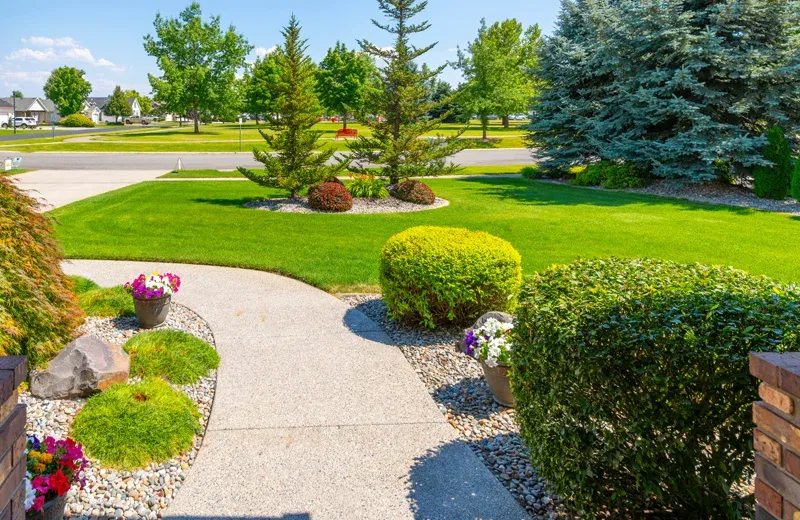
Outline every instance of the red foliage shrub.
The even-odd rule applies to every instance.
[[[39,203],[19,189],[8,177],[0,176],[0,356],[26,355],[31,367],[39,366],[57,354],[73,336],[76,328],[83,321],[83,314],[78,305],[76,296],[71,292],[72,284],[63,273],[60,263],[63,258],[61,249],[53,237],[53,229],[49,218],[38,211]]]
[[[334,182],[325,182],[309,189],[308,203],[311,208],[316,210],[340,212],[346,211],[352,208],[353,201],[350,194],[343,184]]]
[[[415,180],[406,180],[396,186],[392,192],[393,196],[401,200],[417,204],[430,205],[434,203],[436,197],[431,189],[425,183]]]

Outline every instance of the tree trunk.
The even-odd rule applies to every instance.
[[[482,140],[485,141],[487,140],[488,116],[482,113],[481,118],[482,136]]]
[[[347,127],[347,118],[348,114],[345,112],[343,115],[343,129],[346,129]]]
[[[255,114],[255,119],[257,127],[259,124],[259,114]]]
[[[179,127],[180,127],[184,126],[182,125],[183,121],[183,115],[180,115],[178,116],[179,120]]]
[[[508,129],[509,127],[509,117],[508,115],[504,115],[502,118],[502,123],[504,128]]]
[[[199,134],[199,112],[198,105],[197,101],[195,101],[194,106],[194,132],[195,134]]]

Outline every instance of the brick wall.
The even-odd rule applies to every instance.
[[[756,427],[754,431],[755,465],[756,477],[755,486],[757,520],[800,520],[800,353],[752,353],[750,359],[750,372],[762,382],[759,387],[759,396],[763,400],[753,403],[753,416]]]
[[[11,357],[0,357],[0,448],[0,496],[0,520],[21,520],[25,518],[24,503],[24,487],[23,482],[26,472],[25,455],[26,435],[25,431],[26,421],[26,407],[18,403],[17,387],[25,380],[27,372],[26,358],[21,355]]]

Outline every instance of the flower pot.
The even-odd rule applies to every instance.
[[[506,407],[515,407],[515,398],[511,390],[508,374],[509,368],[508,366],[499,365],[495,367],[489,367],[485,362],[481,360],[481,364],[488,385],[492,391],[495,402]]]
[[[168,315],[171,301],[171,294],[160,298],[144,300],[134,298],[134,306],[137,317],[140,323],[140,328],[148,329],[156,327],[164,323]]]
[[[26,513],[26,519],[45,520],[63,520],[65,512],[65,509],[67,498],[66,492],[63,496],[54,498],[44,503],[40,511],[34,511],[32,510]]]

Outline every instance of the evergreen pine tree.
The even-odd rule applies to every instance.
[[[800,155],[794,161],[794,166],[792,175],[791,190],[791,194],[794,199],[798,202],[800,202]]]
[[[540,156],[549,157],[544,168],[559,168],[599,158],[620,160],[641,164],[660,177],[683,177],[696,181],[714,178],[718,161],[729,165],[736,176],[747,177],[755,166],[767,164],[761,153],[767,128],[777,123],[792,129],[800,123],[800,41],[796,29],[800,22],[800,0],[724,0],[709,2],[702,0],[566,0],[558,28],[541,50],[539,71],[548,86],[537,107],[530,139]]]
[[[792,174],[792,159],[789,144],[780,126],[776,125],[768,132],[768,142],[764,149],[764,158],[771,164],[757,166],[754,171],[754,192],[758,197],[779,200],[785,199],[790,193]]]
[[[239,166],[238,171],[251,180],[263,186],[289,190],[291,198],[296,198],[302,189],[335,176],[347,168],[349,161],[341,160],[332,165],[325,164],[334,156],[334,150],[329,147],[321,147],[318,141],[324,132],[312,129],[320,110],[315,91],[315,65],[306,52],[308,43],[300,37],[301,27],[293,15],[287,28],[283,28],[284,43],[276,52],[275,60],[281,73],[273,93],[275,113],[266,115],[267,123],[276,133],[268,133],[259,129],[260,133],[270,148],[276,151],[276,156],[262,149],[253,148],[254,159],[264,164],[263,171],[253,171]]]
[[[438,128],[444,116],[429,119],[424,116],[450,101],[446,99],[435,102],[428,100],[428,83],[442,72],[445,66],[432,69],[419,67],[414,63],[437,44],[418,47],[410,44],[410,36],[427,30],[430,26],[429,22],[412,23],[411,19],[423,11],[428,3],[415,0],[378,0],[380,10],[392,21],[387,25],[373,20],[374,25],[396,37],[392,48],[382,48],[362,39],[358,42],[365,53],[384,62],[384,66],[379,70],[379,79],[377,91],[368,105],[377,111],[375,119],[363,117],[359,121],[373,132],[371,136],[362,136],[349,144],[353,159],[359,163],[382,164],[382,176],[389,178],[391,185],[411,176],[430,176],[451,173],[457,170],[457,166],[447,163],[446,158],[469,146],[469,141],[458,139],[462,132],[448,137],[440,136],[433,139],[422,138],[425,134]]]

